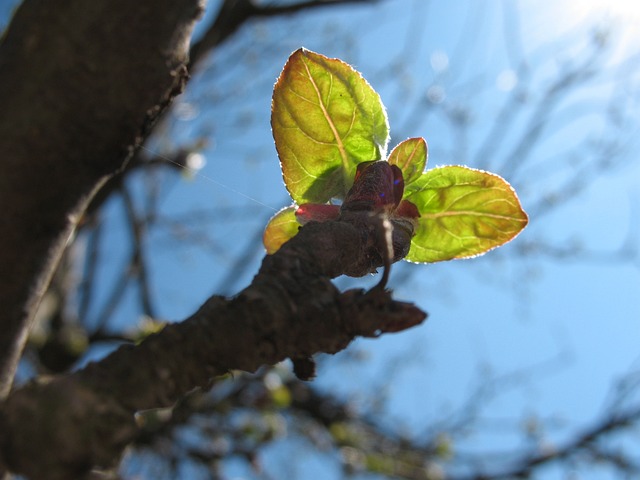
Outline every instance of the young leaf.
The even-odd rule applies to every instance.
[[[300,226],[295,215],[295,207],[293,205],[282,209],[271,218],[265,229],[263,236],[263,242],[268,254],[273,254],[287,241],[296,235]]]
[[[412,183],[420,177],[426,165],[427,159],[427,144],[423,138],[410,138],[400,143],[393,149],[388,158],[388,162],[397,166],[401,169],[403,176],[405,185]]]
[[[379,96],[359,73],[350,66],[338,59],[331,59],[305,49],[299,49],[291,55],[275,85],[273,95],[271,124],[286,187],[296,203],[324,203],[333,198],[344,198],[352,184],[357,164],[364,161],[381,159],[385,154],[388,138],[388,124],[386,114]]]
[[[431,262],[475,256],[486,252],[511,240],[526,226],[528,219],[512,187],[501,177],[487,172],[459,166],[449,166],[434,169],[427,172],[407,187],[408,193],[404,198],[417,206],[420,216],[407,259],[414,262]]]

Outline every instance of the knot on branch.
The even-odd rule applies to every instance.
[[[347,326],[353,336],[376,337],[384,333],[395,333],[419,325],[427,318],[427,314],[411,303],[393,300],[390,291],[379,288],[374,288],[366,292],[360,289],[349,290],[343,293],[340,298],[342,315],[349,320]]]

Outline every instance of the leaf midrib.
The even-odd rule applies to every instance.
[[[344,168],[348,171],[348,158],[345,147],[335,125],[324,104],[323,99],[317,84],[316,83],[306,62],[302,61],[311,84],[315,91],[318,98],[318,104],[333,134],[336,141],[336,145],[340,154]]]

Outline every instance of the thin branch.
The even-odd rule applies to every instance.
[[[89,222],[88,243],[85,255],[83,276],[79,286],[79,295],[80,301],[78,309],[78,318],[82,321],[86,321],[88,314],[89,308],[92,302],[97,275],[97,271],[101,250],[100,246],[102,237],[102,220],[100,214],[96,213],[96,215],[91,216]]]
[[[139,297],[143,313],[151,318],[155,318],[155,309],[152,304],[147,269],[147,264],[145,260],[144,235],[144,230],[145,222],[141,221],[136,212],[133,201],[125,184],[121,191],[123,200],[125,213],[128,220],[131,232],[132,248],[131,263],[129,269],[137,278]]]
[[[582,63],[569,69],[549,86],[544,93],[537,106],[531,114],[526,125],[515,146],[504,158],[497,169],[508,178],[514,176],[516,172],[528,159],[534,147],[538,142],[552,116],[553,110],[565,96],[574,88],[590,79],[599,72],[595,67],[595,62],[601,52],[596,50],[589,58]]]
[[[595,450],[594,444],[610,434],[625,429],[634,427],[640,419],[640,408],[636,408],[623,413],[618,412],[613,414],[594,426],[577,435],[571,440],[559,447],[539,452],[523,458],[517,462],[517,466],[510,470],[492,474],[477,474],[467,477],[456,477],[455,480],[495,480],[519,478],[526,478],[532,474],[533,470],[549,463],[568,459],[583,451]],[[606,458],[603,450],[599,450],[599,460],[619,464],[614,457]]]
[[[114,282],[112,291],[105,302],[102,311],[97,315],[97,319],[93,327],[96,333],[104,331],[113,313],[123,297],[128,287],[131,280],[131,277],[128,272],[128,267],[125,267],[118,281]],[[133,257],[127,261],[126,266],[130,265],[134,261]]]
[[[309,0],[296,3],[282,5],[268,4],[263,6],[257,5],[251,0],[225,0],[211,26],[198,42],[194,43],[190,52],[190,62],[192,66],[197,65],[208,52],[221,44],[237,31],[248,19],[256,17],[271,17],[297,13],[306,10],[322,7],[351,4],[373,4],[380,0]]]

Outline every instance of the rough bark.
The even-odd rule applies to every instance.
[[[346,271],[362,275],[381,263],[377,235],[379,220],[365,215],[332,222],[308,224],[275,254],[266,257],[251,285],[231,300],[212,296],[193,316],[181,323],[172,324],[137,346],[124,346],[106,358],[74,374],[53,379],[45,384],[34,383],[11,394],[0,410],[0,463],[31,478],[48,479],[74,478],[85,474],[95,465],[107,466],[116,460],[124,447],[137,434],[133,415],[139,410],[169,406],[194,387],[206,386],[213,377],[237,369],[252,372],[262,365],[276,363],[288,357],[303,358],[318,352],[334,353],[344,349],[355,336],[377,336],[385,332],[395,332],[421,323],[427,315],[411,304],[394,301],[384,289],[338,291],[329,279]]]
[[[201,0],[143,0],[132,2],[125,0],[25,0],[16,13],[0,45],[0,148],[3,170],[0,183],[0,305],[0,399],[8,392],[31,319],[65,245],[73,233],[78,214],[101,183],[121,167],[159,114],[181,89],[185,81],[189,39],[193,25],[202,10]]]

